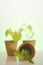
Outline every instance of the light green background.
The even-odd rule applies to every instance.
[[[32,0],[28,1],[30,0],[24,0],[26,1],[22,0],[23,1],[18,0],[14,1],[15,0],[6,0],[8,1],[4,0],[1,0],[0,5],[0,51],[6,51],[5,44],[5,40],[8,39],[13,39],[10,37],[11,38],[7,37],[6,39],[5,33],[6,29],[11,28],[14,30],[17,30],[20,26],[21,28],[21,25],[25,23],[27,26],[28,24],[33,26],[33,30],[35,31],[35,34],[33,38],[34,39],[36,40],[36,44],[35,47],[36,51],[43,51],[43,5],[42,0],[39,1],[37,0],[36,1]],[[18,46],[20,44],[19,42]],[[24,36],[23,39],[25,38]],[[21,42],[21,41],[20,40],[20,42]]]

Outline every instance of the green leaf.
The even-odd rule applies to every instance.
[[[21,52],[17,51],[15,51],[13,52],[14,56],[18,56],[19,60],[27,60],[31,63],[35,63],[32,61],[32,57],[29,55],[28,51],[23,49]]]
[[[20,52],[16,51],[13,52],[14,56],[18,56],[19,60],[23,60],[24,59]]]
[[[32,32],[32,35],[28,38],[32,38],[34,36],[34,32]]]
[[[5,32],[6,36],[8,36],[8,30]]]
[[[14,34],[12,36],[15,42],[18,42],[21,38],[21,34],[17,32],[14,32]]]
[[[30,57],[28,60],[29,62],[34,64],[34,63]]]

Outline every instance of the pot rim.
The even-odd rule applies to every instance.
[[[28,42],[35,41],[36,43],[36,40],[23,40],[23,42]]]
[[[5,40],[5,44],[7,42],[15,42],[12,40]]]

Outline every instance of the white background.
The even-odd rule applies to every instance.
[[[34,37],[36,40],[36,50],[40,51],[41,49],[43,52],[43,0],[0,0],[0,49],[1,51],[5,51],[5,47],[4,40],[6,39],[5,34],[5,30],[10,27],[15,28],[16,28],[24,22],[27,24],[31,24],[33,26],[35,33],[35,37]]]

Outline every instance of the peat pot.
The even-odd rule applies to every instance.
[[[13,56],[13,52],[11,51],[16,50],[17,44],[13,42],[15,41],[10,41],[12,40],[8,41],[5,41],[6,49],[8,56]]]
[[[25,40],[27,41],[23,41],[23,45],[22,43],[18,49],[18,51],[20,51],[21,53],[22,49],[23,49],[28,51],[32,58],[34,57],[35,53],[35,40],[27,40],[29,41]]]

